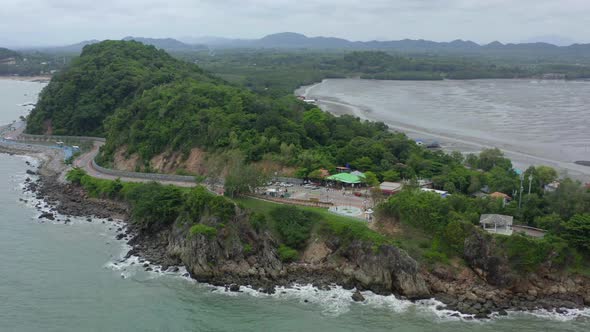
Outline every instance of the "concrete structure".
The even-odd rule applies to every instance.
[[[537,238],[543,238],[546,232],[545,230],[528,226],[520,225],[513,225],[512,228],[514,233],[520,233],[529,236]]]
[[[483,214],[480,218],[480,223],[483,229],[491,233],[507,235],[511,235],[513,232],[512,226],[513,224],[513,217],[511,216],[496,214]]]
[[[391,195],[396,193],[400,191],[403,187],[403,183],[393,182],[384,182],[380,184],[380,188],[383,193],[387,195]]]
[[[552,192],[556,191],[559,187],[560,186],[560,182],[558,181],[554,181],[550,183],[545,185],[544,187],[544,191],[547,192]]]
[[[431,192],[439,194],[442,198],[445,198],[451,195],[446,191],[432,189],[426,188],[420,188],[421,191],[426,192]]]

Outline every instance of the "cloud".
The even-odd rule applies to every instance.
[[[355,40],[420,38],[438,40],[468,39],[480,42],[488,42],[493,40],[516,41],[542,35],[560,35],[580,41],[587,41],[586,28],[590,20],[590,1],[583,0],[364,0],[152,0],[12,0],[3,4],[0,13],[0,44],[64,44],[89,39],[121,38],[128,35],[154,37],[172,37],[213,35],[230,37],[257,38],[270,33],[285,31],[293,31],[315,36],[319,35],[336,36]]]

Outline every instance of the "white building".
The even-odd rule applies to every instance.
[[[483,214],[480,218],[480,223],[483,229],[491,233],[497,234],[510,235],[513,233],[512,224],[513,226],[513,216],[502,215],[498,214]]]

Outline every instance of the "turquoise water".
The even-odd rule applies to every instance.
[[[123,242],[114,240],[116,226],[108,222],[77,220],[68,225],[58,222],[40,222],[31,197],[22,193],[21,186],[27,176],[24,157],[0,155],[0,331],[324,331],[514,331],[587,331],[590,327],[590,319],[582,317],[536,316],[518,314],[485,322],[462,321],[456,318],[439,317],[434,309],[434,302],[416,305],[390,297],[367,294],[367,304],[352,303],[349,291],[338,289],[331,291],[317,291],[309,286],[277,292],[273,297],[249,291],[237,294],[194,282],[181,276],[182,272],[174,274],[144,272],[136,258],[126,262],[118,261],[127,249]],[[0,90],[0,124],[9,122],[20,109],[7,105]],[[0,81],[0,88],[7,84],[14,88],[13,84]],[[20,202],[19,198],[28,199],[28,203]]]

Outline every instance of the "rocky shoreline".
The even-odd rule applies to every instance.
[[[566,276],[548,272],[543,275],[533,275],[516,281],[515,285],[495,285],[487,262],[473,262],[474,267],[458,271],[442,266],[431,269],[421,267],[403,251],[394,247],[380,248],[378,253],[360,244],[355,244],[344,250],[336,240],[312,244],[299,263],[283,264],[277,258],[275,250],[277,244],[266,234],[247,234],[254,243],[258,243],[253,254],[244,254],[240,244],[224,245],[218,241],[199,237],[190,239],[183,235],[186,230],[178,228],[151,230],[142,229],[129,222],[129,206],[122,202],[90,198],[82,188],[63,182],[63,170],[48,169],[50,162],[45,161],[39,171],[29,170],[25,188],[47,204],[38,204],[37,209],[50,209],[39,217],[68,223],[70,216],[82,217],[89,221],[98,218],[122,220],[118,229],[117,240],[127,240],[132,248],[125,258],[135,256],[161,266],[161,271],[178,269],[179,265],[186,265],[192,279],[218,286],[224,286],[230,291],[239,291],[241,286],[249,286],[262,292],[273,294],[278,286],[291,286],[297,284],[311,284],[322,290],[339,285],[346,289],[356,289],[352,300],[361,302],[365,300],[359,291],[369,290],[377,294],[386,295],[394,294],[411,300],[434,298],[443,303],[436,309],[451,311],[450,316],[461,316],[467,319],[484,319],[494,315],[505,315],[510,311],[529,311],[541,309],[559,313],[566,313],[568,309],[582,309],[590,304],[590,283],[588,278]],[[330,259],[335,252],[344,260],[337,261]],[[217,260],[214,266],[201,259]],[[500,274],[507,272],[500,269],[494,272]],[[143,266],[148,272],[151,267]],[[474,251],[486,249],[478,247]]]

